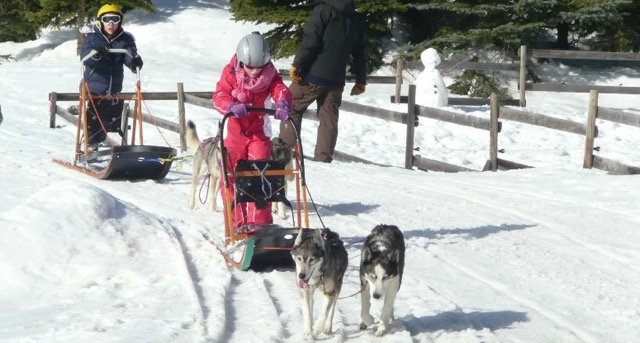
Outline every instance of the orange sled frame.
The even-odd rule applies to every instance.
[[[299,230],[309,227],[307,192],[305,179],[303,154],[299,135],[296,133],[297,143],[294,149],[293,170],[286,170],[284,162],[271,160],[238,160],[236,170],[230,170],[224,140],[220,140],[222,156],[222,165],[224,186],[222,191],[223,197],[225,232],[225,250],[220,250],[229,264],[240,270],[259,270],[278,267],[289,267],[294,264],[290,253]],[[282,201],[289,203],[282,188],[287,187],[285,180],[286,175],[293,175],[295,187],[295,208],[291,208],[293,225],[289,227],[283,227],[277,224],[259,225],[247,225],[238,227],[235,222],[233,209],[237,203],[246,202],[253,202],[258,206],[264,206],[273,201]],[[265,112],[269,114],[275,113],[272,109],[251,108],[250,111]],[[233,114],[227,114],[223,119],[220,125],[224,129],[226,120]],[[229,176],[235,179],[233,190],[229,185]],[[231,192],[234,192],[234,203],[231,202]]]
[[[78,110],[77,129],[73,163],[55,158],[54,162],[97,178],[104,179],[124,179],[128,180],[143,179],[161,179],[165,177],[170,169],[173,159],[177,154],[176,149],[170,147],[152,146],[144,146],[143,139],[142,97],[140,87],[140,71],[138,67],[135,95],[122,95],[100,96],[90,94],[86,81],[82,77]],[[92,106],[97,114],[96,102],[101,100],[112,101],[133,101],[133,118],[130,140],[127,139],[129,128],[128,120],[129,116],[128,106],[123,106],[120,129],[121,141],[118,145],[107,135],[107,140],[112,147],[99,148],[101,150],[91,150],[88,143],[88,135],[87,106]],[[130,54],[126,49],[110,49],[108,53],[121,53]],[[101,128],[105,133],[109,132],[99,115],[98,116]],[[83,66],[85,61],[97,53],[93,51],[82,60]]]

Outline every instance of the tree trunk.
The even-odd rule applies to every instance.
[[[77,40],[77,54],[79,57],[81,50],[81,48],[83,44],[85,36],[82,31],[82,29],[84,26],[86,21],[86,17],[85,0],[79,0],[79,6],[77,24],[77,30],[76,34]]]
[[[569,34],[569,24],[565,22],[559,22],[557,26],[557,48],[563,50],[568,50],[569,46],[568,36]]]

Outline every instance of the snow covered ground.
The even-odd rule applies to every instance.
[[[505,159],[536,166],[532,169],[499,172],[445,174],[404,169],[404,126],[342,112],[337,150],[394,166],[386,168],[355,163],[306,163],[309,189],[324,224],[341,234],[351,258],[334,320],[334,335],[317,337],[326,342],[630,342],[640,338],[640,230],[640,178],[581,169],[584,137],[506,122],[500,137]],[[58,119],[59,129],[48,128],[48,92],[76,92],[80,76],[80,66],[72,30],[46,31],[39,40],[23,43],[0,43],[0,55],[11,55],[17,60],[0,63],[0,102],[4,119],[0,127],[0,342],[304,342],[294,271],[241,272],[228,268],[213,244],[202,237],[205,232],[215,245],[222,242],[223,218],[198,202],[195,211],[186,210],[192,165],[175,163],[165,180],[133,182],[99,180],[52,163],[53,158],[72,159],[76,127]],[[223,2],[158,1],[158,14],[128,13],[124,27],[135,35],[145,64],[142,75],[142,91],[175,91],[177,82],[183,82],[187,91],[211,91],[241,36],[267,27],[232,22]],[[379,223],[398,225],[406,235],[407,253],[404,280],[395,305],[396,320],[387,336],[375,338],[375,327],[359,331],[358,261],[363,238]],[[416,145],[423,156],[480,170],[488,157],[488,132],[422,119],[416,133]],[[600,155],[640,167],[638,128],[600,122]],[[549,79],[579,78],[586,83],[640,86],[639,68],[577,69],[551,63],[539,69]],[[588,94],[527,93],[527,111],[585,122]],[[392,86],[371,84],[361,97],[350,97],[346,89],[344,100],[403,111],[406,105],[389,104]],[[202,138],[212,135],[220,115],[212,111],[189,105],[186,115],[197,123]],[[600,105],[640,112],[635,95],[601,95]],[[148,110],[156,116],[176,121],[176,102],[147,102]],[[315,122],[305,120],[302,134],[306,152],[315,144]],[[488,117],[488,107],[450,107],[456,111]],[[164,145],[155,128],[145,130],[145,143]],[[180,144],[177,134],[162,133],[175,148]],[[133,89],[134,77],[127,73],[124,83]],[[286,69],[291,60],[279,60],[276,66]],[[378,316],[381,304],[374,302],[373,315]],[[313,228],[322,225],[316,216],[311,218]]]

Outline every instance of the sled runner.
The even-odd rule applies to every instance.
[[[299,230],[309,226],[308,212],[302,150],[299,135],[294,152],[293,170],[285,169],[286,162],[273,160],[239,160],[235,170],[231,170],[228,158],[228,153],[224,145],[224,140],[220,141],[222,155],[223,185],[222,189],[225,227],[225,249],[221,251],[226,260],[235,267],[243,271],[250,269],[259,270],[272,267],[293,266],[293,261],[290,253]],[[284,227],[277,224],[259,225],[241,225],[235,222],[235,207],[242,203],[254,203],[257,208],[264,208],[272,202],[283,201],[291,207],[285,193],[287,185],[285,175],[294,175],[295,193],[295,208],[291,208],[292,214],[292,226]],[[273,114],[274,110],[268,109],[252,108],[248,111],[258,111]],[[233,114],[226,114],[220,125],[224,128],[226,120]],[[229,177],[235,180],[233,187],[230,187]],[[231,192],[234,192],[232,201]]]
[[[136,74],[137,78],[135,95],[119,95],[99,96],[90,93],[86,81],[82,77],[78,113],[76,139],[73,163],[55,158],[54,162],[100,179],[123,179],[127,180],[146,179],[161,179],[166,176],[177,153],[175,148],[158,146],[144,146],[143,141],[142,99],[140,87],[140,71],[138,67]],[[88,126],[92,113],[96,114],[93,125],[99,125],[105,138],[101,144],[89,145],[89,131]],[[125,106],[125,101],[133,102],[132,121],[131,127],[129,123],[129,106]],[[130,54],[126,49],[109,49],[109,53],[121,53]],[[108,133],[119,133],[120,143],[109,137]],[[93,51],[81,61],[84,70],[84,62],[98,52]],[[131,132],[129,137],[129,127]]]

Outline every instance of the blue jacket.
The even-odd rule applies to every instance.
[[[109,53],[104,56],[99,54],[95,55],[84,62],[84,79],[88,84],[89,89],[91,93],[99,95],[106,95],[117,94],[122,91],[122,85],[124,77],[123,64],[130,68],[133,59],[126,54],[120,53]],[[109,40],[99,27],[95,26],[93,32],[87,34],[82,47],[80,56],[81,60],[93,50],[104,46],[115,49],[127,49],[133,57],[137,56],[137,49],[133,35],[119,28],[113,39]]]

